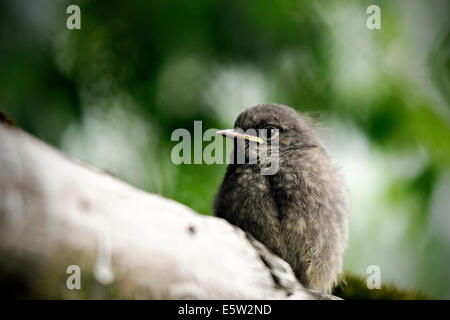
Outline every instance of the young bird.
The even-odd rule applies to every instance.
[[[257,148],[266,152],[278,166],[278,171],[264,175],[261,170],[268,165],[267,158],[250,163],[230,163],[214,202],[214,213],[218,216],[248,232],[272,251],[289,263],[301,283],[307,288],[329,293],[341,272],[343,256],[347,241],[347,201],[346,190],[328,154],[303,117],[290,107],[276,104],[262,104],[245,110],[237,118],[233,129],[218,131],[222,135],[234,139],[234,159],[237,152],[244,152],[247,161],[249,157],[249,141],[257,141]],[[258,139],[242,132],[250,129],[266,129],[266,134]],[[278,151],[269,145],[275,134],[278,139]]]

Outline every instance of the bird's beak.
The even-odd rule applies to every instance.
[[[251,141],[254,141],[259,143],[263,143],[264,141],[262,138],[255,136],[242,133],[234,129],[226,129],[224,130],[220,130],[216,131],[216,134],[221,135],[228,138],[236,138],[243,139]]]

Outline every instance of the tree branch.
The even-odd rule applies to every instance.
[[[331,299],[335,297],[314,292],[303,288],[286,262],[271,253],[261,244],[238,228],[219,218],[200,215],[180,203],[141,191],[107,174],[69,157],[19,129],[0,122],[0,278],[2,287],[9,286],[18,297],[51,298],[118,298],[169,299],[191,298],[198,299]],[[66,285],[68,265],[78,265],[81,270],[81,290],[69,290]]]

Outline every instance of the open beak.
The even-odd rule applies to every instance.
[[[264,141],[263,139],[256,136],[244,134],[234,129],[226,129],[224,130],[220,130],[216,131],[216,134],[221,135],[228,138],[236,138],[243,139],[251,141],[254,141],[259,143],[263,143]]]

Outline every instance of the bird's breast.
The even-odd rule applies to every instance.
[[[279,238],[279,232],[278,207],[271,195],[270,188],[270,184],[267,178],[259,173],[259,169],[245,165],[238,168],[233,168],[228,172],[216,197],[215,208],[216,215],[225,219],[251,234],[258,240],[266,244],[269,248],[274,249]]]

